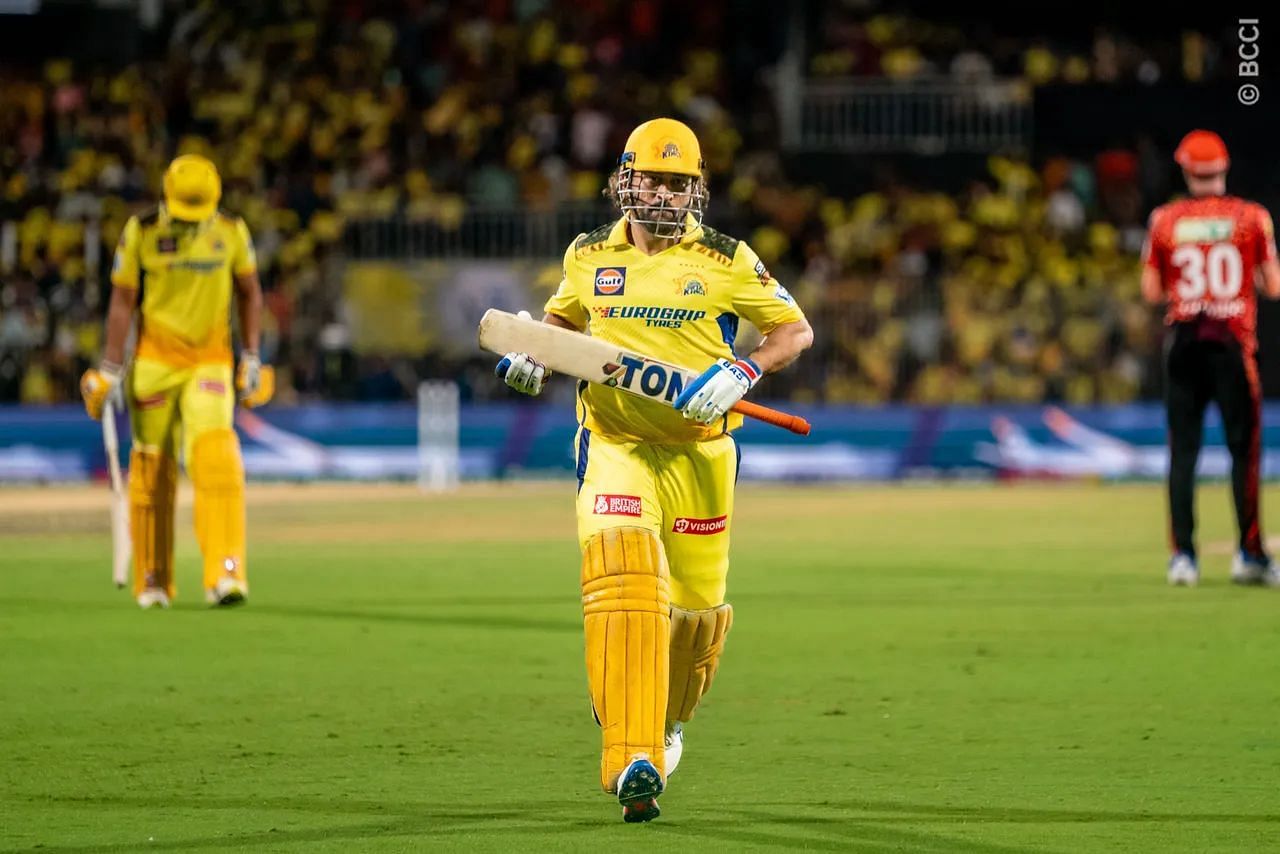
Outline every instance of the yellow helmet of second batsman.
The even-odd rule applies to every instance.
[[[696,226],[702,223],[708,196],[705,166],[697,137],[687,125],[672,118],[658,118],[643,123],[634,129],[628,138],[616,172],[611,181],[611,194],[618,207],[631,222],[641,225],[658,237],[675,238],[682,236],[691,216]]]
[[[210,218],[216,213],[221,194],[221,180],[213,163],[202,156],[190,154],[177,157],[164,173],[163,188],[166,212],[173,218],[184,221],[201,222]]]

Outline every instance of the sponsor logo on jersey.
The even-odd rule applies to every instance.
[[[727,515],[721,515],[713,518],[699,518],[677,517],[674,521],[671,531],[679,534],[702,535],[710,535],[720,533],[727,529]]]
[[[691,296],[695,295],[706,296],[706,289],[704,284],[698,279],[691,279],[683,283],[682,292],[682,296]]]
[[[626,275],[626,267],[602,267],[596,269],[594,292],[596,296],[620,296],[624,294]]]
[[[157,252],[161,254],[172,254],[177,252],[177,238],[169,236],[167,237],[159,237],[157,240]]]
[[[212,251],[216,253],[223,253],[225,250],[225,243],[220,238],[214,237],[211,243]]]
[[[112,269],[112,274],[119,273],[122,269],[124,260],[122,251],[117,251],[114,256],[113,260]]]
[[[197,385],[199,390],[219,395],[226,394],[226,386],[224,382],[207,378],[199,380]]]
[[[598,318],[604,320],[644,320],[646,327],[680,329],[685,322],[695,322],[705,317],[707,313],[703,310],[681,309],[666,306],[595,306],[591,308]]]
[[[765,266],[763,260],[757,260],[757,261],[754,267],[754,272],[760,280],[762,284],[767,285],[771,283],[772,279],[771,275]]]
[[[1186,218],[1178,220],[1174,225],[1173,238],[1174,244],[1193,243],[1211,243],[1230,240],[1235,228],[1235,220],[1231,218]]]
[[[777,284],[775,292],[775,297],[780,300],[789,305],[795,305],[795,301],[786,288],[782,284]]]
[[[594,515],[619,515],[639,518],[642,514],[642,499],[638,496],[614,494],[596,494],[593,511]]]
[[[1204,315],[1217,320],[1225,320],[1245,316],[1247,305],[1245,300],[1238,298],[1224,301],[1200,299],[1180,302],[1175,309],[1175,314],[1181,317],[1192,318],[1198,315]]]
[[[223,267],[225,262],[221,259],[184,259],[175,261],[170,264],[170,269],[175,270],[185,270],[200,273],[206,273],[213,272]]]
[[[618,356],[617,361],[604,364],[600,369],[605,376],[604,385],[640,393],[650,398],[672,403],[683,390],[685,378],[681,372],[676,368],[635,355],[623,353]]]
[[[158,408],[164,406],[167,399],[164,394],[159,394],[144,398],[137,399],[136,408],[140,410],[148,410]]]

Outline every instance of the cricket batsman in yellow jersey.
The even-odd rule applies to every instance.
[[[134,563],[133,593],[140,607],[167,607],[176,594],[174,575],[174,510],[179,452],[195,489],[194,522],[203,560],[203,584],[207,601],[220,605],[243,603],[248,593],[245,541],[244,471],[238,439],[232,427],[235,390],[247,407],[267,402],[275,389],[272,369],[261,365],[258,350],[262,297],[251,236],[242,219],[218,211],[222,185],[214,164],[202,157],[187,154],[174,160],[164,175],[164,202],[155,210],[128,220],[114,258],[104,357],[99,366],[86,372],[80,384],[89,416],[100,420],[109,396],[122,392],[130,413],[133,432],[128,484]],[[235,386],[229,312],[234,288],[243,344]],[[124,373],[126,338],[139,303],[140,315],[132,369]]]
[[[579,384],[576,450],[578,534],[583,555],[581,578],[589,690],[602,737],[601,783],[605,791],[618,795],[626,822],[649,821],[659,815],[658,799],[683,750],[682,724],[690,720],[715,675],[733,617],[725,596],[738,448],[730,433],[742,419],[729,411],[764,374],[785,367],[812,343],[812,330],[796,303],[746,244],[701,224],[709,192],[698,139],[686,125],[666,117],[640,124],[630,135],[608,192],[623,213],[620,220],[578,237],[565,253],[563,282],[545,307],[544,322],[584,332],[654,358],[705,371],[669,405],[629,395],[601,385]],[[496,369],[511,387],[529,394],[539,394],[548,375],[545,367],[526,354],[508,353]],[[759,348],[745,356],[733,349],[740,318],[746,318],[766,336]]]

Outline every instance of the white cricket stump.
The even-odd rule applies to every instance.
[[[418,461],[419,465],[418,484],[423,492],[444,492],[456,489],[459,481],[460,456],[459,386],[453,381],[423,381],[418,388]]]

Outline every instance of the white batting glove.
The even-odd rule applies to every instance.
[[[524,394],[538,396],[551,374],[545,365],[535,360],[526,353],[510,352],[503,356],[495,368],[495,375],[504,380],[508,386]],[[526,311],[520,311],[517,316],[526,320],[532,320],[531,315]]]
[[[240,390],[240,395],[242,399],[251,397],[257,394],[261,383],[261,377],[262,367],[260,358],[256,352],[246,350],[241,353],[239,365],[239,380],[237,384]]]
[[[732,362],[726,359],[716,362],[684,389],[674,402],[675,408],[681,411],[685,418],[704,424],[709,424],[723,417],[758,382],[763,372],[751,359],[743,358]]]
[[[545,366],[524,353],[510,352],[501,359],[495,368],[495,374],[504,380],[508,386],[524,394],[536,396],[541,392],[549,374]]]

